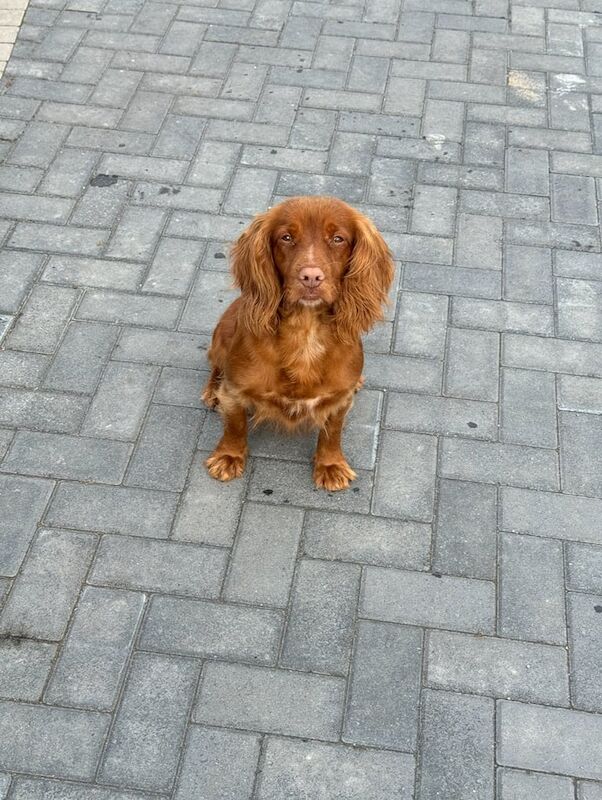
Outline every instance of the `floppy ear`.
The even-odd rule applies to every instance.
[[[236,285],[241,289],[242,311],[241,319],[249,331],[258,336],[275,330],[277,319],[277,310],[281,301],[282,290],[272,255],[270,236],[271,228],[269,211],[257,216],[234,244],[231,251],[231,267]]]
[[[375,322],[383,318],[383,306],[387,304],[387,295],[394,276],[394,267],[390,252],[382,237],[370,220],[362,215],[357,215],[355,241],[348,269],[342,280],[341,291],[335,314],[335,322],[339,337],[345,341],[355,340],[360,334],[370,329]]]

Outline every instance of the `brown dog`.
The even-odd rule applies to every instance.
[[[360,335],[380,319],[395,270],[388,248],[373,224],[363,215],[338,199],[321,197],[292,198],[256,217],[232,249],[232,270],[242,295],[228,307],[215,329],[208,357],[213,368],[202,398],[209,407],[218,407],[224,422],[224,435],[206,463],[212,477],[226,482],[243,474],[247,453],[247,411],[255,422],[270,421],[287,430],[319,428],[313,475],[316,485],[332,491],[346,488],[355,477],[341,450],[341,433],[344,420],[362,380],[363,353]]]

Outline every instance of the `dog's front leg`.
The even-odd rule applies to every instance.
[[[356,475],[347,462],[341,448],[341,437],[344,421],[351,404],[349,403],[329,417],[325,425],[320,431],[315,455],[313,476],[316,486],[331,491],[336,491],[348,488],[350,481],[354,480]]]
[[[224,424],[224,433],[215,450],[205,462],[208,470],[212,477],[222,481],[228,481],[241,476],[244,471],[248,451],[247,442],[247,417],[245,407],[229,399],[225,400],[222,394],[220,394],[219,410]]]

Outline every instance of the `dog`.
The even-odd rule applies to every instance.
[[[224,434],[206,463],[210,476],[225,482],[243,475],[247,456],[247,416],[255,423],[271,422],[285,431],[317,429],[319,433],[312,476],[316,486],[331,491],[344,490],[356,476],[341,450],[341,434],[345,418],[352,405],[354,394],[362,385],[363,354],[361,335],[381,319],[395,271],[389,248],[371,221],[341,200],[327,197],[291,198],[255,217],[233,246],[230,265],[241,294],[224,313],[214,331],[208,357],[212,370],[202,398],[207,406],[218,409],[223,419]]]

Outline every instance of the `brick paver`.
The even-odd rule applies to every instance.
[[[602,6],[598,0],[30,0],[0,2],[0,123],[0,721],[0,799],[5,800],[377,800],[599,800],[602,796],[602,340]],[[311,484],[312,438],[253,432],[250,470],[228,486],[209,479],[202,462],[219,436],[220,420],[200,405],[210,331],[232,296],[226,249],[258,210],[300,192],[336,194],[372,216],[396,258],[397,274],[386,321],[366,337],[366,384],[350,416],[344,440],[359,479],[348,492],[329,495]]]

